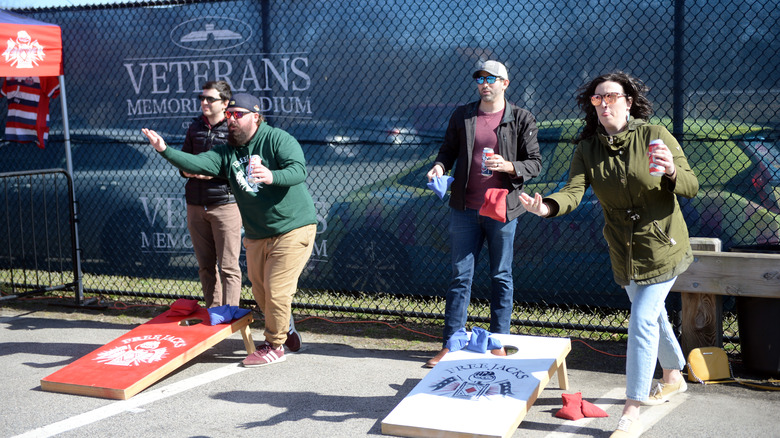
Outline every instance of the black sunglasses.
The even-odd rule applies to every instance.
[[[198,98],[201,102],[203,101],[207,101],[210,104],[222,99],[204,95],[199,95]]]

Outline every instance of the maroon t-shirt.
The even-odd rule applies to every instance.
[[[486,113],[480,110],[477,115],[475,136],[470,173],[465,195],[465,203],[467,208],[478,210],[484,202],[484,197],[485,193],[488,188],[498,188],[502,187],[501,182],[495,171],[492,176],[482,175],[482,153],[484,148],[492,148],[497,155],[498,150],[497,128],[503,118],[504,110],[492,113]]]

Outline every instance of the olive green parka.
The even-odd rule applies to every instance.
[[[571,164],[567,184],[558,192],[543,199],[551,208],[551,217],[570,213],[578,206],[589,185],[601,204],[605,220],[604,235],[607,242],[615,281],[625,287],[632,279],[639,284],[649,284],[669,280],[686,269],[693,261],[688,232],[676,195],[691,198],[698,192],[699,184],[679,144],[667,129],[661,126],[647,124],[644,120],[631,120],[627,130],[609,137],[601,127],[598,134],[581,141],[576,148]],[[653,139],[662,139],[672,153],[676,169],[676,176],[673,181],[668,176],[654,177],[649,174],[648,145]]]

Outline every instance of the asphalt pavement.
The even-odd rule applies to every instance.
[[[42,391],[39,380],[139,325],[137,320],[121,316],[99,316],[0,306],[0,366],[2,381],[0,404],[0,437],[136,437],[140,436],[193,437],[256,436],[281,437],[353,437],[381,435],[381,422],[429,371],[421,366],[437,347],[439,342],[422,337],[415,342],[393,340],[391,334],[375,339],[343,333],[323,333],[308,330],[305,320],[297,325],[304,337],[304,349],[288,355],[285,362],[259,368],[244,368],[239,365],[245,354],[242,338],[237,332],[130,399],[123,401]],[[608,437],[618,422],[624,399],[624,357],[595,350],[593,344],[574,340],[567,360],[570,386],[566,392],[560,389],[554,376],[511,437]],[[707,385],[690,384],[687,392],[660,406],[643,408],[644,437],[779,437],[780,391],[761,391],[735,384]],[[562,407],[561,394],[581,392],[584,398],[605,409],[609,417],[568,421],[553,416]],[[253,338],[262,340],[262,328],[253,326]],[[619,352],[624,346],[615,342],[611,349]]]

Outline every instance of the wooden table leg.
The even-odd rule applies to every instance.
[[[561,361],[558,367],[557,373],[559,385],[559,388],[563,390],[568,390],[569,388],[568,376],[567,372],[567,368],[565,359]]]
[[[251,331],[249,324],[248,324],[243,327],[240,330],[245,346],[248,355],[254,353],[256,350],[254,342],[252,338]]]

